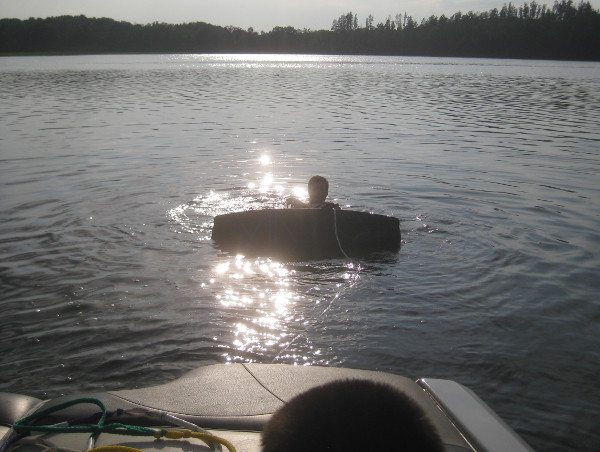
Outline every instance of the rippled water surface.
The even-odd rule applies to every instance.
[[[600,63],[413,58],[155,55],[0,58],[0,390],[47,397],[73,392],[138,387],[167,382],[200,365],[231,361],[341,366],[388,371],[416,378],[423,376],[454,379],[472,388],[537,450],[595,450],[599,443],[600,273]],[[281,262],[221,254],[209,240],[214,215],[240,210],[281,206],[288,195],[305,190],[305,181],[315,173],[330,178],[330,196],[345,207],[400,217],[403,243],[400,253],[363,261]]]

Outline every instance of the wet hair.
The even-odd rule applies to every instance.
[[[386,384],[365,380],[346,380],[337,381],[313,388],[293,398],[275,413],[265,427],[262,436],[262,452],[355,452],[365,452],[385,450],[396,451],[443,452],[443,445],[434,427],[422,409],[408,395]]]
[[[318,175],[314,175],[316,176],[313,176],[309,179],[308,184],[309,186],[317,184],[320,185],[324,185],[328,192],[329,187],[329,183],[327,179],[325,177]]]
[[[308,185],[309,199],[310,203],[320,203],[324,202],[328,194],[329,184],[326,178],[317,175],[310,178]]]

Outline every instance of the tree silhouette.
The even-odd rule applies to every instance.
[[[419,23],[406,13],[390,15],[376,25],[372,15],[367,16],[364,27],[360,27],[357,15],[350,11],[333,20],[331,30],[299,30],[289,26],[274,27],[270,32],[257,33],[251,28],[244,30],[238,27],[224,27],[198,22],[175,25],[155,22],[147,25],[138,25],[106,18],[88,18],[84,16],[62,16],[43,19],[0,19],[0,54],[77,53],[233,53],[256,52],[339,54],[408,55],[436,56],[600,60],[600,13],[592,8],[590,2],[582,2],[575,6],[572,0],[555,1],[551,8],[534,1],[518,6],[509,3],[485,12],[457,12],[449,17],[432,15]]]

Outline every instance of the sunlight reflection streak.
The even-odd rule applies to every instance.
[[[321,350],[314,346],[308,333],[328,311],[341,294],[355,284],[359,277],[360,267],[354,268],[353,264],[324,266],[329,275],[324,279],[320,277],[322,266],[318,265],[310,270],[308,276],[296,274],[294,267],[266,258],[247,258],[241,255],[219,255],[207,278],[198,284],[199,289],[212,291],[215,300],[221,308],[219,317],[225,320],[227,334],[230,339],[223,339],[224,358],[230,362],[290,362],[303,365],[320,364],[325,365],[329,363]],[[253,160],[257,170],[244,173],[244,177],[252,175],[256,178],[229,190],[213,190],[167,212],[167,217],[172,221],[177,233],[190,233],[194,240],[209,241],[215,216],[236,211],[270,208],[284,208],[286,197],[292,194],[300,199],[307,199],[306,186],[287,186],[287,178],[280,178],[276,174],[272,158],[268,153],[263,153]]]

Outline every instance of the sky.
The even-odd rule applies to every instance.
[[[423,18],[443,15],[449,16],[459,11],[463,13],[470,11],[481,12],[500,7],[509,1],[501,0],[300,0],[0,0],[0,18],[13,18],[26,19],[30,17],[41,18],[64,15],[85,15],[89,17],[106,17],[138,24],[145,24],[155,22],[163,22],[175,24],[200,21],[222,26],[230,25],[246,29],[252,27],[256,31],[269,31],[276,26],[292,26],[298,29],[330,29],[333,20],[350,11],[358,15],[358,21],[362,27],[368,15],[373,15],[375,24],[382,22],[390,15],[394,18],[396,14],[405,12],[419,22]],[[593,8],[600,9],[600,0],[589,0]],[[553,5],[554,0],[536,0],[540,4]],[[512,4],[522,5],[525,0],[515,0]]]

